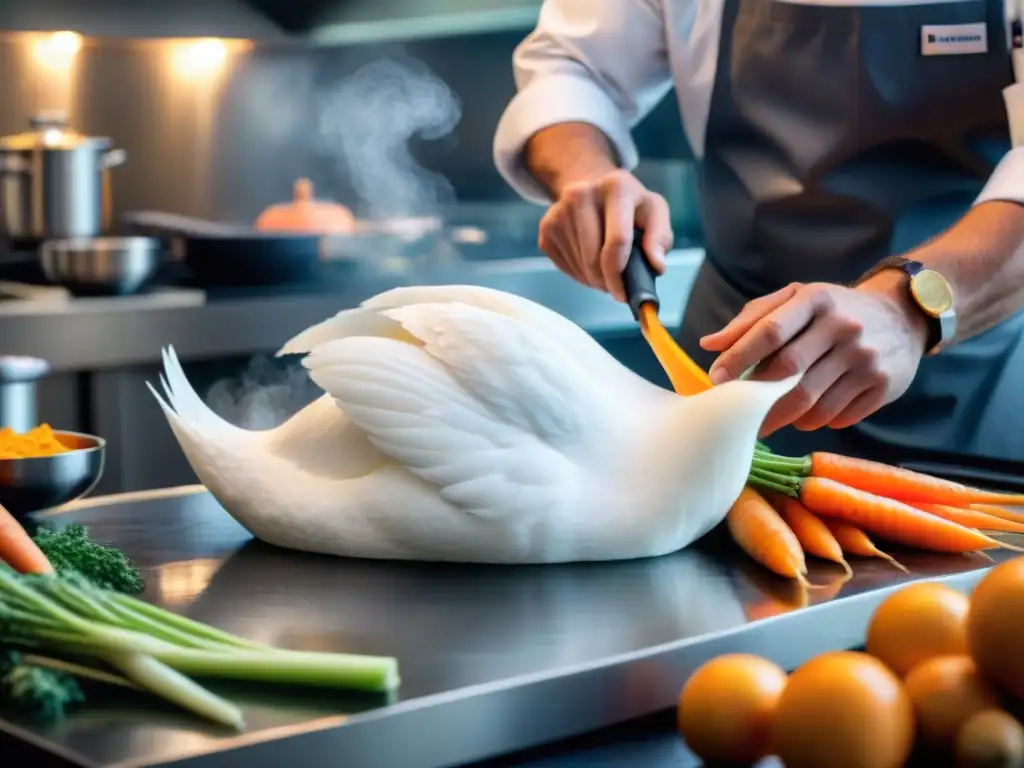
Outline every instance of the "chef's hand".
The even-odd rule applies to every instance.
[[[647,189],[631,174],[622,170],[614,171],[565,186],[540,223],[539,247],[559,269],[582,284],[606,291],[619,301],[626,301],[621,275],[630,255],[635,225],[644,230],[643,248],[651,264],[660,275],[665,269],[665,255],[673,242],[668,204],[663,197]]]
[[[910,302],[902,273],[885,271],[854,289],[832,284],[794,284],[749,303],[725,328],[700,340],[703,348],[721,353],[709,372],[714,384],[737,378],[749,367],[759,365],[752,378],[774,380],[800,373],[804,374],[797,387],[777,403],[762,426],[762,437],[790,424],[805,432],[826,426],[837,429],[851,426],[902,395],[913,380],[927,343],[927,324]]]

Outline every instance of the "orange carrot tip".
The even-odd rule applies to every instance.
[[[844,553],[859,556],[876,558],[884,560],[905,573],[909,574],[909,570],[890,555],[877,548],[868,536],[860,529],[848,523],[838,520],[830,520],[826,519],[825,522],[842,547]]]
[[[54,572],[54,568],[46,556],[17,520],[0,504],[0,559],[18,573],[35,574],[46,574]]]
[[[851,566],[844,557],[838,561],[833,561],[844,569],[845,575],[844,583],[852,579],[854,575],[853,570]]]
[[[1024,524],[1024,513],[1016,512],[997,505],[981,504],[971,504],[969,508],[1006,521]]]
[[[844,558],[841,547],[823,521],[814,515],[796,499],[772,492],[766,496],[773,504],[785,523],[791,528],[805,553],[832,563],[841,565],[847,573],[848,577],[852,578],[852,570]]]
[[[727,526],[734,541],[752,559],[779,575],[805,582],[806,564],[804,553],[794,533],[762,495],[752,488],[745,487],[726,516]]]
[[[895,558],[889,554],[876,548],[874,554],[874,556],[887,562],[909,576],[910,570]]]
[[[809,477],[801,481],[800,500],[810,511],[824,518],[837,518],[864,530],[904,546],[937,552],[960,553],[995,547],[1021,550],[998,541],[976,530],[923,511],[906,503],[851,487],[827,478]]]
[[[976,530],[991,532],[1010,533],[1024,533],[1024,523],[1016,522],[997,517],[976,509],[956,507],[947,505],[915,502],[910,505],[942,518]]]

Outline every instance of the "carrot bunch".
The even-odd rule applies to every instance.
[[[903,566],[876,547],[870,535],[907,547],[942,553],[968,553],[998,548],[1024,550],[993,538],[987,533],[1024,533],[1024,515],[1004,507],[1024,504],[1024,496],[987,491],[877,462],[818,452],[803,458],[781,457],[760,445],[755,450],[747,487],[726,518],[735,541],[753,558],[776,573],[805,582],[804,552],[839,564],[849,570],[845,555],[882,557],[903,570]],[[756,529],[761,530],[756,547],[748,543]]]
[[[822,452],[801,458],[780,457],[758,442],[747,485],[725,518],[733,539],[751,557],[774,572],[806,584],[806,553],[838,563],[851,575],[845,555],[879,557],[906,571],[902,565],[876,547],[869,534],[912,548],[949,553],[965,553],[997,548],[1023,550],[992,538],[984,532],[1024,533],[1024,515],[1007,510],[1004,506],[1024,506],[1024,495],[998,494],[876,462]],[[712,388],[709,377],[671,338],[658,323],[656,309],[648,303],[641,319],[641,328],[679,395],[692,395]]]

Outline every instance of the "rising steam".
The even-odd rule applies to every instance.
[[[255,357],[239,376],[219,380],[207,392],[206,403],[216,413],[229,422],[247,430],[265,430],[278,426],[304,407],[322,393],[310,379],[306,370],[300,365],[265,357]]]
[[[364,66],[325,96],[319,120],[320,132],[329,149],[346,165],[348,174],[365,207],[360,213],[373,219],[412,217],[436,214],[455,199],[453,188],[445,177],[420,166],[410,152],[410,140],[416,137],[428,140],[439,139],[453,132],[461,117],[461,103],[457,95],[420,60],[404,57],[381,59]]]
[[[410,57],[379,59],[362,67],[351,76],[322,94],[318,118],[319,133],[329,152],[335,156],[363,204],[359,213],[363,218],[379,219],[433,216],[455,200],[453,188],[443,175],[427,170],[415,160],[410,150],[411,139],[437,140],[450,134],[461,120],[461,104],[456,94],[422,62]],[[207,391],[206,403],[223,418],[245,429],[260,430],[276,427],[321,394],[302,366],[283,367],[281,362],[258,356],[241,375],[220,380]],[[282,80],[278,85],[309,88],[308,77]],[[285,132],[291,124],[283,117],[278,132]]]

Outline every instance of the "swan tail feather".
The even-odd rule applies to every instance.
[[[169,346],[162,351],[163,369],[159,379],[163,395],[147,382],[148,387],[167,417],[173,428],[175,424],[190,431],[200,431],[209,434],[236,434],[244,431],[219,417],[202,399],[196,392],[187,377],[173,347]]]

